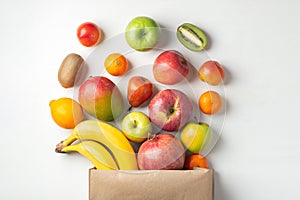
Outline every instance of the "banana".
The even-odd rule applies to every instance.
[[[93,140],[98,142],[104,147],[111,152],[111,155],[115,158],[116,164],[120,170],[137,170],[138,168],[137,164],[136,155],[131,144],[121,131],[116,128],[108,123],[96,120],[86,120],[81,122],[74,128],[72,132],[68,138],[57,145],[56,151],[60,152],[66,147],[70,145],[77,140],[81,141],[88,140]],[[106,163],[110,168],[114,169],[116,166]]]
[[[93,163],[97,170],[115,170],[119,169],[119,167],[116,162],[116,161],[111,153],[107,150],[105,146],[98,142],[93,140],[84,140],[80,142],[75,144],[64,147],[60,152],[69,153],[67,152],[72,152],[74,151],[79,153],[85,157]]]

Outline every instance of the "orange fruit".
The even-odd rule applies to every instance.
[[[191,170],[195,167],[206,168],[208,168],[208,162],[206,158],[200,154],[193,154],[188,157],[187,158],[185,162],[185,169],[190,170]]]
[[[82,109],[80,104],[70,98],[60,98],[56,100],[51,100],[49,104],[51,111],[51,115],[53,119],[56,124],[63,128],[70,129],[74,128],[77,124],[83,120],[84,116]]]
[[[106,59],[105,60],[104,65],[108,73],[114,76],[120,76],[126,73],[126,72],[128,68],[128,63],[126,57],[119,53],[113,53],[109,55],[108,55]]]
[[[202,112],[206,114],[214,114],[220,111],[222,107],[222,99],[220,95],[217,92],[213,91],[207,91],[200,96],[199,101],[199,107]]]

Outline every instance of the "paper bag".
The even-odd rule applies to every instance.
[[[136,170],[132,171],[112,170],[102,170],[90,169],[89,174],[89,199],[92,200],[213,200],[213,169],[195,168],[195,170]]]

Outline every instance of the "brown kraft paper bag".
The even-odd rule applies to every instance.
[[[89,200],[165,200],[213,200],[213,169],[196,168],[193,170],[149,170],[141,171],[137,170],[131,171],[107,170],[102,170],[90,169],[89,174]]]

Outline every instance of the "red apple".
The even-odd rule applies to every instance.
[[[198,75],[199,79],[211,85],[218,85],[223,81],[224,77],[224,71],[220,64],[216,61],[208,61],[201,65],[201,66],[198,72]]]
[[[185,125],[188,121],[191,116],[193,108],[192,103],[186,95],[180,91],[175,89],[167,89],[157,93],[151,100],[148,107],[149,114],[150,120],[154,123],[159,127],[166,131],[176,131]]]
[[[169,50],[162,53],[155,59],[153,67],[153,73],[155,80],[163,84],[172,85],[178,83],[184,79],[187,75],[189,71],[189,65],[187,61],[182,54],[177,51],[173,50]]]
[[[117,86],[109,79],[105,77],[101,76],[94,76],[96,77],[91,77],[82,84],[79,89],[79,93],[78,98],[80,103],[85,110],[91,115],[101,120],[107,121],[111,121],[120,116],[123,110],[123,101],[122,96]]]
[[[153,135],[141,145],[138,151],[137,157],[139,169],[144,170],[160,170],[165,169],[170,170],[181,169],[184,167],[185,157],[185,150],[182,144],[179,139],[170,134],[162,133],[163,134]]]
[[[144,77],[140,76],[134,76],[129,80],[128,85],[127,98],[131,106],[136,107],[140,106],[142,104],[146,101],[151,97],[153,92],[153,88],[152,84],[149,80]]]

